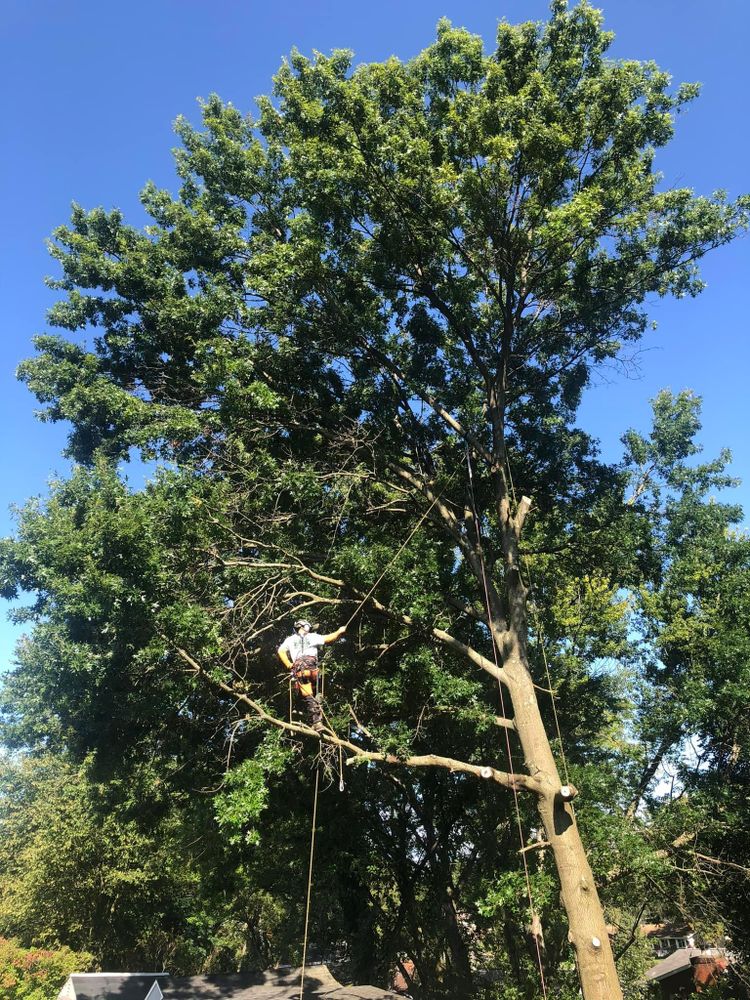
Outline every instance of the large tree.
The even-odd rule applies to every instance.
[[[585,678],[583,668],[624,638],[617,594],[646,570],[642,489],[628,500],[625,474],[598,461],[595,443],[573,423],[581,395],[596,365],[621,357],[645,332],[648,296],[699,292],[698,260],[744,227],[749,203],[661,188],[653,153],[671,138],[675,115],[697,88],[670,89],[669,77],[651,63],[610,61],[598,11],[555,1],[547,24],[499,25],[496,51],[486,55],[480,39],[441,21],[435,44],[411,61],[356,66],[347,52],[285,62],[255,121],[213,97],[204,106],[202,131],[179,121],[179,196],[147,186],[142,197],[153,224],[138,232],[116,211],[74,209],[72,223],[54,233],[64,298],[51,310],[51,323],[71,331],[94,329],[93,342],[45,334],[21,373],[53,419],[72,423],[69,453],[82,467],[45,510],[29,513],[21,538],[5,550],[10,586],[39,590],[38,624],[16,682],[62,745],[122,752],[157,733],[162,753],[178,754],[182,730],[232,733],[231,745],[257,745],[256,730],[236,712],[313,740],[305,724],[288,719],[274,679],[273,647],[302,607],[332,624],[356,614],[356,633],[337,662],[334,734],[323,739],[354,763],[380,762],[486,780],[509,790],[527,831],[533,802],[542,843],[553,857],[586,1000],[621,996],[602,908],[571,803],[575,788],[559,775],[549,738],[550,713],[540,625],[563,605],[576,573],[601,613],[585,650],[563,643],[579,693],[595,701],[603,725],[617,700],[604,678]],[[442,872],[442,890],[434,898],[458,973],[468,970],[455,902],[454,872],[433,849],[428,865]],[[135,499],[120,481],[115,464],[133,449],[166,465],[149,490]],[[403,805],[421,832],[438,820],[428,781]],[[158,723],[166,693],[175,728]]]

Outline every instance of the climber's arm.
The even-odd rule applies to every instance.
[[[292,669],[293,665],[292,661],[289,656],[284,644],[283,644],[277,649],[277,654],[279,658],[283,664],[288,670]]]
[[[339,628],[335,631],[327,635],[323,636],[323,641],[326,645],[334,642],[342,636],[346,631],[347,626],[345,625]]]

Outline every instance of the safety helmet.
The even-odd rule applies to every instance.
[[[312,628],[311,624],[309,621],[302,619],[295,621],[293,626],[295,631],[303,627],[310,629]]]

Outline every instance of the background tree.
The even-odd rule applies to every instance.
[[[648,441],[631,432],[626,436],[636,493],[654,527],[652,554],[655,572],[639,593],[634,625],[642,639],[644,672],[636,722],[640,767],[627,813],[636,816],[641,809],[665,848],[677,852],[675,873],[680,892],[664,890],[664,905],[714,937],[719,926],[740,952],[746,950],[747,930],[744,916],[748,891],[746,856],[736,838],[746,800],[743,726],[750,694],[747,674],[745,605],[748,577],[748,538],[737,527],[743,517],[739,506],[719,502],[715,493],[733,482],[724,471],[729,455],[702,464],[691,458],[700,450],[693,441],[699,426],[699,402],[690,392],[673,399],[663,392],[657,400],[654,430]]]

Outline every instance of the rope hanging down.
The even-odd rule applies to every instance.
[[[530,609],[542,656],[547,681],[548,691],[550,695],[556,736],[566,785],[570,785],[569,773],[559,721],[556,702],[557,696],[552,682],[542,626],[535,603],[530,601]],[[506,452],[505,463],[511,490],[511,495],[514,503],[517,507],[517,500],[513,477],[509,459]],[[522,560],[526,573],[528,589],[531,589],[532,581],[531,569],[527,556],[523,555]],[[571,801],[570,808],[575,813],[574,805]]]
[[[313,877],[317,809],[320,783],[320,762],[316,767],[316,776],[313,803],[307,889],[299,999],[303,1000],[309,925]],[[347,622],[347,628],[370,597],[424,522],[440,499],[439,494],[421,516],[397,551],[373,585],[357,606]],[[343,792],[343,770],[342,751],[339,745],[339,757],[340,773],[339,790]],[[289,692],[289,704],[290,722],[292,714],[292,682],[290,677]],[[324,690],[324,667],[321,671],[321,697]],[[327,714],[323,712],[327,724],[336,735]]]
[[[476,506],[470,450],[467,442],[466,449],[466,458],[470,498],[477,539],[477,545],[483,585],[485,605],[495,666],[498,673],[498,689],[502,716],[506,717],[505,702],[502,683],[499,678],[500,666],[493,628],[493,622],[484,554],[482,542],[481,527]],[[512,788],[521,855],[529,904],[531,927],[535,926],[536,909],[534,903],[531,882],[525,848],[525,840],[520,810],[518,791],[514,783]],[[540,945],[538,935],[532,932],[535,948],[543,997],[548,998]],[[508,729],[504,728],[504,733],[509,775],[515,773]]]
[[[320,778],[320,768],[319,763],[316,767],[316,773],[311,830],[310,851],[307,888],[302,960],[299,999],[303,1000],[305,974],[308,937],[309,919],[311,900],[315,843],[318,798]]]

